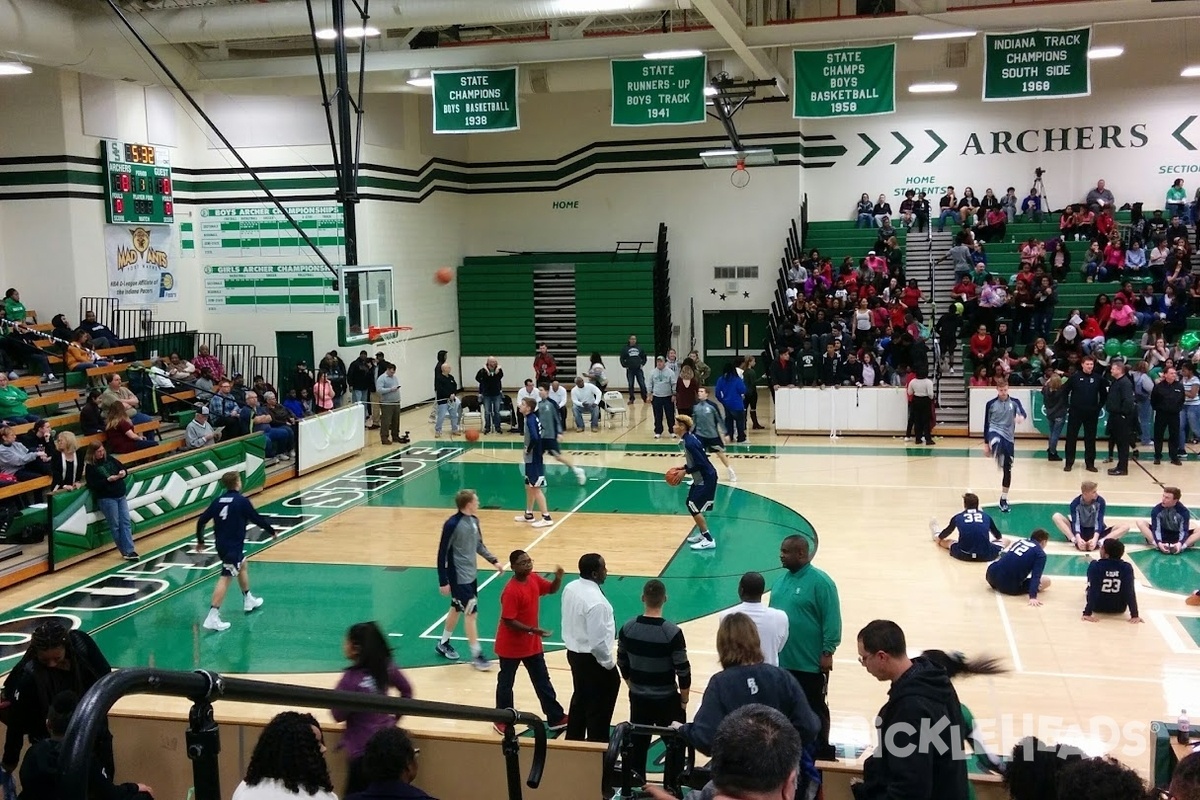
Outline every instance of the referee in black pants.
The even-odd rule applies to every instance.
[[[608,575],[603,557],[596,553],[587,553],[579,558],[580,578],[569,584],[562,592],[562,634],[572,675],[573,693],[569,708],[566,739],[607,743],[620,685],[613,649],[615,626],[613,609],[600,588]]]
[[[1094,373],[1095,361],[1091,355],[1085,355],[1081,361],[1080,370],[1071,375],[1064,384],[1064,391],[1067,401],[1068,410],[1066,430],[1066,447],[1064,471],[1071,472],[1075,460],[1079,429],[1083,428],[1085,448],[1085,469],[1090,472],[1098,472],[1095,465],[1097,428],[1100,410],[1105,405],[1106,391],[1103,377]]]

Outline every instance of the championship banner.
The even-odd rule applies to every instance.
[[[793,117],[799,119],[813,119],[891,114],[896,110],[895,92],[896,46],[892,43],[886,45],[845,47],[793,51]]]
[[[178,301],[174,273],[176,253],[174,225],[123,225],[111,224],[105,226],[105,252],[108,280],[108,296],[119,300],[122,305],[144,306],[164,302]]]
[[[1081,28],[1072,30],[1033,30],[1014,33],[986,35],[983,101],[1009,101],[1087,96],[1091,94],[1089,51],[1091,28]]]

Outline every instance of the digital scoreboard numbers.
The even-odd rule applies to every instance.
[[[105,170],[106,202],[106,219],[110,223],[170,224],[174,222],[174,207],[172,175],[166,150],[147,145],[106,140],[101,143]]]

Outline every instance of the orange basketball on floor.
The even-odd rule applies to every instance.
[[[672,486],[677,486],[681,484],[685,474],[685,470],[676,467],[670,469],[666,472],[665,479],[668,484]]]
[[[477,442],[480,438],[480,431],[473,429],[466,430],[464,435],[465,439],[469,442]]]
[[[437,283],[445,285],[450,283],[453,278],[453,271],[447,267],[441,267],[435,273],[435,279]]]

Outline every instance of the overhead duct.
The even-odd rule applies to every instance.
[[[383,0],[370,6],[372,26],[378,28],[432,28],[463,24],[497,24],[586,17],[591,15],[657,12],[690,7],[690,0]],[[281,2],[157,9],[142,12],[140,17],[160,39],[172,43],[192,43],[302,36],[310,34],[306,4],[298,0],[282,0]],[[318,25],[331,25],[331,20],[317,18]]]

